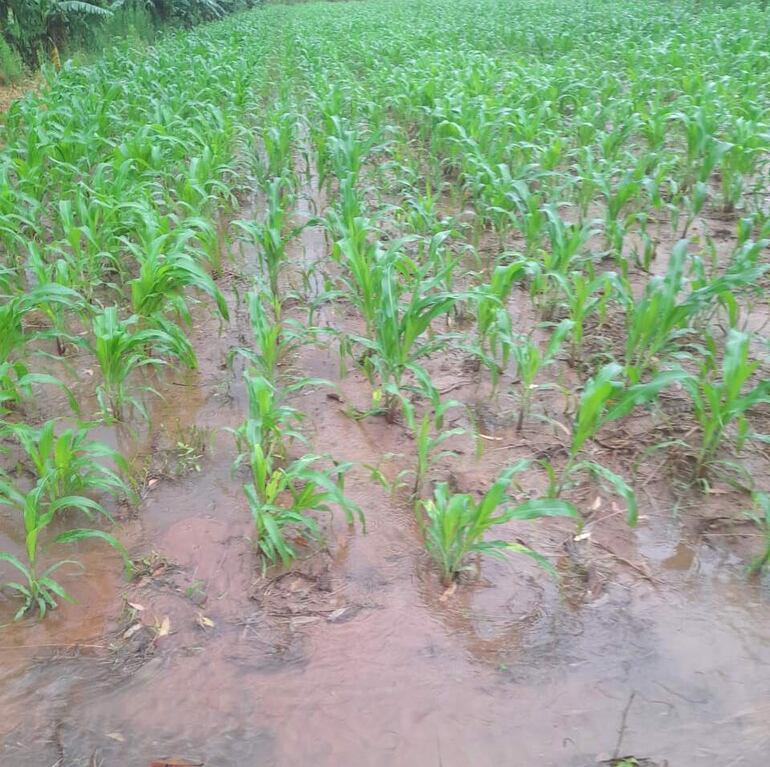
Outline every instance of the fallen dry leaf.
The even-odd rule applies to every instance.
[[[157,628],[157,636],[158,638],[166,636],[170,634],[171,627],[170,620],[168,616],[164,616],[163,620]]]
[[[124,632],[123,637],[125,639],[129,639],[141,629],[143,625],[140,621],[131,626]]]
[[[144,606],[138,603],[127,601],[128,606],[137,611],[140,612],[145,610]]]
[[[121,733],[117,732],[106,733],[106,737],[121,743],[125,742],[125,738]]]
[[[215,622],[206,616],[199,612],[196,616],[196,621],[197,625],[204,629],[213,628],[215,627]]]
[[[204,763],[199,761],[193,761],[180,757],[171,756],[163,758],[153,761],[150,765],[150,767],[203,767]]]

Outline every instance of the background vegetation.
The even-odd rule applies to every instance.
[[[50,57],[57,60],[62,50],[73,48],[99,50],[117,37],[140,37],[150,40],[161,25],[172,24],[188,26],[222,17],[227,14],[260,4],[261,0],[113,0],[0,0],[0,84],[18,79],[22,71],[22,62],[31,67],[37,67]]]

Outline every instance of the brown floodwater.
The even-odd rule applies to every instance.
[[[639,528],[631,532],[610,499],[594,488],[583,500],[593,512],[582,536],[560,521],[514,527],[510,532],[552,556],[562,577],[555,581],[526,559],[488,560],[452,592],[443,590],[422,549],[409,502],[374,484],[363,464],[378,465],[391,476],[409,465],[412,444],[404,428],[376,418],[354,420],[347,409],[368,407],[369,385],[354,371],[340,381],[336,352],[308,346],[290,363],[298,370],[336,383],[299,394],[292,403],[306,414],[311,450],[358,463],[345,488],[366,514],[366,532],[337,518],[327,526],[328,550],[309,549],[290,572],[261,571],[254,550],[242,476],[233,472],[234,446],[226,429],[243,420],[246,399],[238,376],[223,365],[229,348],[248,339],[242,312],[220,334],[216,321],[200,318],[193,333],[201,370],[167,381],[151,410],[151,432],[134,437],[129,452],[156,459],[196,426],[209,434],[208,450],[197,469],[160,476],[148,471],[143,501],[136,511],[119,510],[122,536],[141,565],[133,583],[122,580],[119,558],[100,545],[83,542],[75,552],[88,572],[67,571],[62,579],[79,604],[62,606],[42,621],[11,622],[15,604],[0,601],[0,764],[16,767],[123,765],[146,767],[161,757],[175,755],[209,766],[418,767],[588,767],[627,754],[672,767],[763,767],[770,747],[770,615],[767,584],[746,580],[743,569],[753,542],[749,531],[706,535],[696,521],[707,506],[712,516],[735,500],[728,495],[674,510],[659,475],[646,477]],[[510,418],[494,421],[480,457],[471,440],[456,439],[459,459],[443,461],[436,472],[465,492],[480,492],[503,465],[560,436],[536,423],[516,435]],[[488,391],[469,379],[456,352],[431,362],[434,378],[469,406],[486,403]],[[310,260],[324,253],[321,230],[307,229],[295,257]],[[353,321],[343,307],[325,307],[322,320],[342,327]],[[541,486],[543,477],[524,477],[525,489]],[[100,437],[118,443],[118,436],[102,429]],[[20,544],[9,527],[7,546]]]

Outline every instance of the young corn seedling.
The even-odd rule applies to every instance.
[[[589,225],[566,224],[554,206],[549,206],[545,210],[550,248],[541,252],[537,258],[526,258],[523,263],[530,277],[530,292],[533,303],[545,320],[550,319],[558,307],[570,274],[574,271],[580,271],[586,257],[582,251],[593,233]]]
[[[683,382],[692,400],[694,414],[701,431],[701,442],[696,454],[695,469],[696,478],[702,479],[708,467],[714,464],[718,450],[731,426],[737,427],[736,446],[739,450],[748,438],[755,438],[759,436],[751,433],[748,418],[749,411],[757,405],[770,403],[770,381],[763,379],[751,386],[751,379],[760,363],[749,358],[750,335],[732,328],[728,333],[721,369],[717,376],[713,357],[707,359],[698,376],[688,376]]]
[[[404,209],[407,227],[412,231],[418,234],[428,236],[434,236],[444,231],[445,221],[440,215],[438,208],[438,203],[441,196],[433,190],[430,181],[426,179],[424,193],[412,188],[406,190],[403,194],[405,204]]]
[[[537,384],[536,380],[541,371],[555,362],[557,354],[565,339],[575,326],[571,320],[567,319],[559,323],[554,329],[546,350],[542,351],[540,346],[530,335],[522,337],[514,341],[511,346],[512,355],[515,361],[517,376],[519,380],[519,408],[516,426],[516,431],[521,433],[525,419],[530,413],[533,395],[540,389],[552,387],[552,384]]]
[[[96,492],[106,493],[114,497],[131,497],[131,491],[119,474],[107,464],[111,464],[122,473],[128,471],[125,459],[115,450],[102,442],[89,439],[88,429],[82,426],[63,430],[57,435],[55,431],[56,422],[50,419],[40,429],[24,424],[13,424],[8,427],[10,433],[17,439],[39,480],[44,480],[44,497],[49,503],[61,497],[86,495]]]
[[[549,495],[558,498],[573,475],[582,472],[587,472],[606,484],[626,502],[628,524],[635,525],[637,517],[637,505],[634,491],[620,476],[601,464],[588,460],[579,460],[580,454],[586,443],[596,435],[603,426],[626,415],[636,406],[654,403],[662,389],[674,382],[684,380],[686,374],[680,370],[660,372],[649,382],[627,386],[622,379],[623,367],[615,362],[605,366],[587,382],[581,395],[573,421],[567,460],[560,472],[556,471],[550,462],[546,461],[542,463],[549,477]]]
[[[51,333],[54,338],[58,355],[63,357],[69,343],[77,343],[78,339],[70,334],[68,327],[68,318],[70,313],[80,313],[82,309],[82,302],[74,290],[67,300],[61,300],[61,295],[46,296],[36,302],[35,309],[44,314],[51,324]],[[32,243],[28,243],[28,250],[27,267],[35,275],[38,285],[61,285],[68,291],[74,280],[69,263],[64,259],[59,258],[50,263],[45,262],[40,248]]]
[[[25,562],[9,552],[0,552],[0,562],[5,562],[14,568],[22,577],[22,581],[9,581],[3,585],[17,594],[23,602],[15,616],[18,620],[29,611],[36,610],[42,618],[48,610],[56,607],[58,598],[73,602],[72,598],[53,576],[56,571],[66,564],[79,564],[71,560],[62,560],[42,569],[40,561],[41,547],[41,536],[51,524],[58,512],[67,509],[77,509],[89,516],[94,512],[105,514],[100,505],[84,496],[63,496],[50,501],[51,491],[46,487],[49,478],[43,476],[26,494],[7,481],[0,480],[0,505],[10,507],[21,516],[24,527],[24,540]],[[128,569],[130,564],[124,548],[112,535],[97,529],[76,529],[60,534],[53,541],[57,543],[68,543],[90,538],[98,538],[105,541],[120,552]]]
[[[723,206],[726,212],[731,212],[740,206],[746,180],[755,177],[758,163],[766,148],[766,138],[755,121],[739,117],[735,122],[728,136],[720,167]]]
[[[417,246],[416,260],[420,263],[427,263],[431,265],[434,273],[443,277],[442,285],[445,292],[450,293],[454,292],[454,282],[460,261],[458,257],[453,254],[446,245],[447,240],[452,236],[452,231],[444,230],[436,233],[428,239],[418,239]],[[457,309],[457,304],[452,308]]]
[[[257,175],[262,186],[268,186],[271,179],[282,178],[288,179],[292,177],[292,156],[297,124],[297,119],[295,113],[288,111],[274,110],[265,119],[265,127],[261,136],[264,149],[264,161],[257,152]]]
[[[365,136],[354,130],[346,128],[342,119],[338,116],[333,116],[332,121],[334,132],[327,139],[327,146],[329,162],[332,173],[340,181],[348,177],[355,185],[358,181],[365,160],[375,147],[380,137],[377,133],[369,133]]]
[[[265,377],[245,373],[244,378],[248,399],[248,411],[247,420],[236,429],[232,430],[240,455],[237,464],[248,458],[249,445],[260,444],[264,454],[273,455],[280,460],[286,457],[288,444],[295,441],[305,442],[305,438],[298,429],[305,415],[300,411],[283,403],[280,392]],[[287,393],[298,387],[286,387]]]
[[[448,429],[443,428],[444,418],[448,409],[459,406],[458,402],[450,401],[440,403],[433,414],[425,413],[415,431],[416,463],[414,471],[414,482],[412,488],[412,497],[415,503],[420,499],[423,486],[432,466],[444,458],[457,455],[456,451],[440,449],[445,442],[456,436],[465,434],[465,429],[459,427]]]
[[[68,262],[68,267],[72,274],[76,275],[74,285],[90,301],[96,286],[102,284],[104,275],[112,271],[120,271],[120,262],[111,251],[102,246],[99,230],[101,223],[101,215],[98,211],[95,218],[89,221],[90,216],[85,205],[66,199],[60,199],[56,215],[63,237],[54,248],[62,258]]]
[[[687,241],[679,241],[672,252],[665,277],[654,276],[648,282],[640,299],[635,301],[627,283],[618,283],[618,293],[626,307],[626,330],[625,361],[627,374],[632,381],[639,381],[644,374],[668,357],[677,358],[688,353],[684,340],[692,331],[691,322],[696,313],[702,309],[702,304],[693,293],[682,298],[685,266],[689,258]]]
[[[759,575],[767,565],[770,564],[770,493],[762,491],[757,491],[752,494],[753,509],[744,513],[759,527],[762,536],[763,552],[753,559],[749,566],[748,571],[750,575]]]
[[[507,308],[507,302],[514,284],[524,276],[524,266],[520,261],[504,265],[498,264],[493,271],[489,283],[478,287],[474,294],[476,310],[476,323],[479,342],[479,355],[491,372],[493,383],[497,382],[499,375],[506,367],[510,356],[513,333],[510,315]]]
[[[315,335],[317,329],[303,325],[295,320],[282,318],[280,303],[271,303],[275,320],[271,318],[266,308],[271,302],[271,298],[254,288],[247,296],[251,328],[253,335],[254,348],[235,348],[230,356],[237,354],[245,358],[253,368],[253,372],[267,380],[272,385],[276,387],[281,377],[281,365],[291,353]]]
[[[393,480],[389,479],[378,466],[366,465],[374,480],[394,494],[399,490],[411,487],[411,497],[416,506],[419,502],[423,486],[432,467],[442,459],[459,455],[457,451],[450,449],[441,449],[443,444],[452,438],[466,433],[466,429],[458,427],[449,429],[444,429],[444,418],[448,409],[462,406],[459,402],[451,401],[441,402],[437,391],[433,404],[434,410],[424,413],[418,424],[415,417],[413,405],[406,398],[403,403],[404,407],[405,420],[414,437],[415,443],[415,465],[413,469],[404,469],[398,472]],[[403,454],[388,453],[384,457],[388,460],[394,458],[404,458]]]
[[[360,218],[355,218],[351,225],[344,224],[342,237],[334,243],[330,257],[344,269],[338,280],[344,294],[359,311],[366,325],[366,333],[371,337],[375,332],[379,290],[383,271],[386,265],[399,258],[403,240],[396,241],[385,252],[381,251],[378,241],[370,241],[371,230],[368,222]]]
[[[123,320],[119,318],[117,307],[106,307],[101,313],[94,316],[92,326],[94,338],[93,349],[103,378],[97,389],[97,396],[104,418],[111,421],[122,420],[127,406],[132,406],[147,419],[148,415],[143,403],[130,392],[129,380],[134,372],[141,368],[150,367],[156,368],[165,364],[165,360],[151,354],[155,353],[176,358],[191,368],[196,367],[196,359],[189,341],[175,324],[164,320],[159,315],[152,318],[156,326],[143,329],[133,329],[139,320],[135,315]],[[149,386],[145,390],[153,391]]]
[[[361,248],[370,235],[374,233],[373,224],[367,213],[363,193],[358,189],[350,178],[344,178],[339,183],[339,191],[333,205],[319,220],[324,227],[326,237],[335,242],[342,240],[350,240],[356,248]]]
[[[600,184],[601,190],[605,198],[605,210],[604,233],[608,251],[615,258],[622,260],[623,245],[628,226],[633,220],[633,213],[627,213],[624,217],[623,212],[640,194],[642,190],[641,182],[632,175],[628,175],[616,182],[609,179],[603,178]]]
[[[288,227],[286,210],[290,208],[293,202],[291,197],[283,193],[287,182],[282,178],[272,178],[268,185],[266,198],[267,208],[263,222],[236,221],[235,225],[250,238],[257,249],[261,268],[267,280],[273,300],[277,302],[280,298],[279,282],[281,274],[286,264],[287,256],[286,247],[300,231],[302,227]]]
[[[34,288],[22,294],[13,295],[0,304],[0,399],[0,403],[4,402],[17,404],[30,395],[32,385],[38,383],[53,384],[64,389],[68,396],[70,407],[77,413],[77,405],[69,391],[58,379],[49,374],[31,372],[24,359],[27,345],[30,341],[49,337],[50,333],[45,330],[30,331],[25,328],[22,320],[33,311],[58,312],[61,308],[75,310],[81,306],[80,296],[70,288],[53,283],[48,283]],[[53,335],[59,337],[55,329]]]
[[[131,304],[134,313],[142,318],[164,313],[170,309],[174,311],[182,321],[189,326],[192,322],[185,293],[190,287],[207,294],[213,298],[220,314],[226,320],[229,316],[228,309],[224,298],[215,285],[210,275],[191,256],[180,252],[166,252],[165,238],[160,238],[153,242],[153,249],[135,253],[139,267],[138,276],[127,283],[130,288]]]
[[[277,466],[274,456],[265,453],[259,443],[249,444],[248,461],[252,480],[243,487],[255,526],[256,542],[267,562],[275,564],[279,560],[288,567],[298,554],[290,535],[303,536],[316,540],[320,537],[320,527],[312,514],[319,512],[331,513],[334,506],[342,508],[351,525],[356,518],[364,525],[363,514],[357,505],[344,495],[344,478],[351,465],[347,463],[336,464],[330,469],[317,469],[312,466],[320,460],[319,456],[307,455],[282,467]]]
[[[655,276],[649,280],[640,299],[635,302],[627,281],[615,281],[616,293],[626,308],[626,336],[625,353],[626,373],[632,382],[637,382],[649,371],[657,368],[667,359],[680,359],[690,357],[693,351],[702,353],[702,344],[697,342],[694,324],[696,319],[720,302],[729,304],[733,303],[731,295],[745,290],[755,282],[767,267],[756,263],[750,252],[738,253],[724,273],[710,280],[702,276],[685,291],[685,266],[692,260],[688,253],[688,241],[681,240],[673,249],[665,277]]]
[[[574,366],[581,358],[586,320],[596,312],[602,320],[606,312],[607,305],[614,292],[615,276],[609,272],[592,279],[581,272],[572,272],[565,284],[565,304],[572,326],[569,336],[570,361]]]
[[[516,503],[509,497],[509,489],[516,474],[526,469],[530,461],[521,461],[504,471],[479,501],[468,494],[452,494],[446,482],[439,483],[435,488],[433,498],[421,501],[420,519],[426,549],[439,568],[443,584],[447,587],[464,570],[468,570],[467,559],[470,554],[487,554],[501,559],[509,552],[527,554],[549,571],[554,570],[545,557],[521,543],[499,539],[487,540],[487,533],[496,527],[512,520],[532,520],[546,517],[561,516],[579,519],[578,511],[568,502],[556,498],[536,499]]]
[[[692,189],[690,193],[684,194],[682,200],[686,213],[685,223],[681,235],[682,239],[686,238],[692,225],[700,214],[708,198],[708,185],[703,181],[697,181]]]
[[[450,310],[457,298],[455,294],[440,292],[441,276],[426,277],[426,269],[403,256],[389,258],[381,264],[379,290],[376,296],[377,305],[375,331],[372,338],[352,335],[351,340],[363,347],[364,353],[358,360],[372,384],[376,379],[378,384],[373,393],[375,407],[382,407],[388,418],[393,419],[397,411],[403,404],[404,378],[408,371],[422,383],[427,383],[429,392],[435,391],[418,360],[446,344],[446,337],[424,337],[430,330],[432,321]],[[408,300],[402,300],[409,290]]]

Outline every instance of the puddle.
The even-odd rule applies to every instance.
[[[661,562],[661,566],[667,569],[674,570],[686,571],[690,569],[695,561],[696,557],[696,552],[694,548],[687,544],[679,543],[676,547],[675,553]]]

